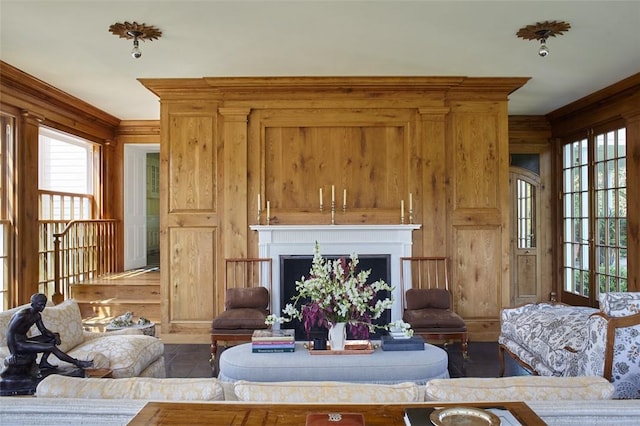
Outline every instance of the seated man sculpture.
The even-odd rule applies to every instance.
[[[61,342],[59,333],[55,333],[47,329],[43,323],[41,313],[45,308],[47,301],[46,295],[38,293],[31,296],[31,306],[23,309],[14,314],[9,323],[7,334],[7,345],[12,355],[4,360],[6,368],[2,373],[2,377],[14,376],[33,376],[39,373],[35,367],[38,352],[43,354],[39,364],[39,369],[55,369],[58,367],[49,363],[48,356],[52,353],[61,360],[72,364],[82,369],[92,367],[93,361],[78,360],[65,353],[57,347]],[[34,323],[42,334],[34,336],[28,336],[28,332]]]

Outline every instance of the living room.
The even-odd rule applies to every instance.
[[[151,117],[95,104],[51,82],[70,65],[49,65],[50,72],[39,71],[26,60],[24,69],[3,35],[1,73],[2,114],[15,119],[15,180],[15,234],[11,264],[16,265],[6,288],[6,309],[28,302],[30,295],[41,290],[39,236],[29,229],[38,229],[38,186],[29,176],[38,168],[38,130],[43,125],[80,136],[101,146],[101,217],[124,222],[124,146],[128,144],[160,144],[161,208],[160,270],[161,338],[167,343],[208,343],[211,320],[224,309],[224,259],[261,257],[267,248],[260,240],[261,232],[295,226],[325,228],[380,226],[416,227],[410,231],[410,256],[448,256],[454,288],[454,307],[467,323],[470,341],[498,341],[501,309],[549,299],[551,292],[564,304],[597,306],[597,291],[567,286],[561,193],[563,147],[587,136],[589,128],[601,132],[626,129],[626,182],[640,182],[640,141],[638,53],[629,49],[623,73],[588,92],[571,94],[568,101],[544,110],[511,110],[519,97],[547,79],[552,68],[576,75],[590,72],[575,58],[562,66],[545,60],[570,54],[562,46],[570,38],[586,37],[575,6],[556,9],[548,2],[537,2],[546,16],[517,14],[519,21],[510,22],[510,51],[523,66],[516,71],[470,72],[454,67],[445,73],[430,71],[428,58],[421,67],[371,67],[369,72],[333,71],[325,67],[334,59],[323,58],[316,71],[296,72],[297,68],[272,68],[260,73],[254,65],[226,73],[214,69],[168,75],[155,70],[172,61],[153,56],[172,37],[171,17],[156,21],[138,3],[133,10],[118,4],[99,27],[89,30],[128,60],[118,68],[128,76],[140,98],[138,105],[154,104]],[[519,159],[533,157],[537,163],[536,257],[532,267],[512,249],[515,231],[510,178]],[[626,264],[625,291],[640,291],[640,241],[638,237],[640,201],[637,184],[626,187]],[[164,31],[161,38],[141,44],[144,54],[139,60],[128,57],[131,43],[108,34],[108,25],[126,19],[147,20]],[[566,20],[573,25],[568,32],[548,39],[549,58],[538,57],[538,42],[516,38],[517,29],[544,19]],[[29,16],[16,2],[2,1],[4,20]],[[118,265],[124,269],[123,230],[118,231]],[[619,6],[632,21],[638,5],[629,2]],[[620,38],[637,38],[634,27],[619,27]],[[131,61],[148,61],[148,69],[131,70]],[[53,14],[68,4],[40,5]],[[592,272],[596,265],[582,264],[578,271]],[[330,254],[350,254],[348,246]],[[402,314],[397,308],[390,313],[395,320]],[[243,1],[245,10],[258,5]],[[540,97],[553,98],[541,88]],[[463,13],[458,4],[451,13]]]

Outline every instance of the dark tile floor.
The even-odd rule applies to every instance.
[[[468,350],[469,359],[463,362],[463,359],[459,344],[451,344],[446,349],[449,355],[449,372],[451,377],[498,377],[500,370],[498,354],[498,345],[494,342],[470,342]],[[167,377],[180,378],[191,378],[212,377],[213,373],[210,363],[210,346],[205,344],[165,344],[165,357]],[[527,375],[528,373],[508,356],[505,356],[505,376]],[[223,349],[219,348],[220,354]]]

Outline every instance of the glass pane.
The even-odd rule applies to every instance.
[[[619,187],[626,187],[626,158],[620,158],[617,163],[618,183]]]
[[[605,168],[604,163],[597,163],[596,165],[595,180],[596,178],[595,187],[596,189],[600,189],[604,188],[605,178]]]
[[[606,173],[606,177],[607,187],[610,188],[616,187],[616,173],[617,169],[616,166],[616,162],[615,160],[611,160],[606,162],[606,168],[605,166]]]
[[[595,150],[595,161],[602,161],[606,158],[605,153],[605,142],[604,135],[598,135],[595,140],[596,147]]]

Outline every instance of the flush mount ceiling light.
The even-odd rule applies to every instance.
[[[549,50],[546,45],[546,42],[549,37],[554,37],[557,35],[561,35],[571,28],[570,24],[563,21],[547,21],[543,22],[538,22],[534,25],[529,25],[518,30],[516,34],[517,36],[526,40],[540,40],[541,45],[538,51],[539,56],[545,57],[549,54]]]
[[[129,39],[133,39],[133,48],[131,52],[132,57],[136,59],[140,58],[142,56],[142,52],[139,47],[139,40],[145,41],[147,40],[152,41],[158,39],[163,34],[160,30],[152,26],[148,26],[144,23],[140,24],[136,22],[129,23],[128,21],[123,23],[116,23],[110,26],[109,30],[112,34],[117,35],[121,38]]]

